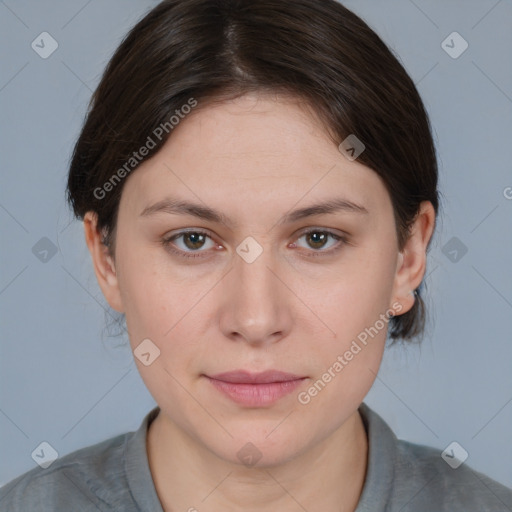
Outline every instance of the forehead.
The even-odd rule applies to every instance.
[[[261,215],[262,210],[290,208],[295,205],[301,206],[337,195],[364,206],[370,211],[379,211],[390,207],[388,194],[380,177],[372,170],[358,162],[348,160],[329,137],[320,121],[293,98],[274,97],[259,95],[247,95],[218,104],[200,105],[181,120],[159,152],[136,169],[126,183],[121,202],[128,203],[137,216],[148,206],[169,196],[201,202],[222,211],[236,211],[231,217],[235,217],[243,211]]]
[[[279,177],[284,175],[281,163],[294,163],[296,168],[300,170],[307,165],[312,166],[322,165],[327,156],[326,152],[339,156],[336,147],[328,137],[319,119],[297,98],[289,96],[251,93],[235,99],[217,103],[199,104],[173,131],[163,152],[168,148],[176,158],[182,150],[189,159],[192,154],[203,161],[210,159],[221,166],[229,166],[230,162],[243,163],[243,167],[238,169],[240,178],[250,177],[250,171],[258,169],[259,175]],[[273,163],[278,164],[276,168],[265,167]]]

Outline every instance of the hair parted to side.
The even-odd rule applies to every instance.
[[[429,200],[438,214],[439,205],[437,160],[429,119],[416,87],[401,64],[376,33],[360,18],[335,0],[165,0],[148,12],[128,33],[112,57],[91,100],[85,122],[72,154],[67,187],[68,201],[79,220],[90,210],[97,214],[99,228],[105,235],[104,242],[114,255],[117,213],[123,185],[139,164],[155,154],[173,133],[168,124],[171,117],[185,111],[183,106],[195,101],[197,110],[214,101],[225,101],[253,91],[282,94],[298,98],[320,119],[333,143],[339,145],[349,134],[355,134],[367,147],[357,160],[375,171],[382,179],[390,195],[394,210],[399,250],[403,248],[422,201]],[[388,334],[393,342],[398,339],[411,340],[424,333],[425,305],[418,288],[412,310],[390,320]],[[145,145],[148,153],[134,163],[133,153]],[[150,135],[154,144],[147,144]]]

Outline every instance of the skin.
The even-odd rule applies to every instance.
[[[387,325],[306,405],[296,397],[318,380],[364,329],[372,326],[389,308],[401,315],[410,309],[426,268],[426,248],[435,226],[435,212],[430,202],[423,202],[405,249],[399,254],[391,200],[380,177],[369,168],[342,155],[316,117],[291,98],[249,95],[218,105],[199,106],[178,125],[162,149],[127,178],[120,201],[114,255],[101,244],[93,211],[84,216],[84,229],[98,282],[110,306],[125,314],[132,350],[148,337],[160,350],[160,356],[147,367],[135,358],[140,375],[162,411],[149,428],[147,445],[150,467],[163,510],[236,511],[355,510],[366,476],[368,444],[365,429],[357,409],[372,386],[379,368],[385,344]],[[237,369],[257,372],[273,368],[308,377],[297,390],[267,407],[240,406],[216,390],[204,376]],[[219,210],[236,224],[231,226],[186,215],[161,212],[141,217],[142,210],[170,196],[197,202]],[[342,197],[366,207],[368,214],[343,211],[318,215],[287,224],[277,224],[285,213],[333,197]],[[161,240],[188,228],[207,230],[210,235],[203,242],[181,236],[168,247],[204,256],[190,259],[171,253]],[[264,250],[254,262],[248,264],[235,250],[250,235]],[[262,455],[254,466],[243,465],[236,453],[250,441]],[[302,233],[306,227],[347,235],[347,244],[330,237],[323,242]],[[337,246],[341,249],[328,255],[318,254]]]

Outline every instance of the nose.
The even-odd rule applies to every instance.
[[[293,294],[283,281],[283,268],[278,265],[270,250],[264,250],[255,260],[250,263],[236,254],[232,269],[223,281],[222,297],[222,307],[220,321],[221,330],[226,337],[234,341],[244,341],[252,345],[267,345],[285,338],[289,333],[293,324]]]

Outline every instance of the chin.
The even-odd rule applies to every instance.
[[[280,427],[269,434],[277,425],[275,421],[272,429],[262,429],[259,432],[251,431],[246,434],[236,434],[232,431],[233,439],[229,438],[228,442],[219,447],[218,442],[218,437],[213,444],[206,442],[212,452],[229,463],[238,465],[242,468],[257,468],[261,469],[270,468],[282,465],[296,458],[300,453],[306,449],[306,440],[302,444],[296,433],[283,429],[280,435],[276,432]]]

